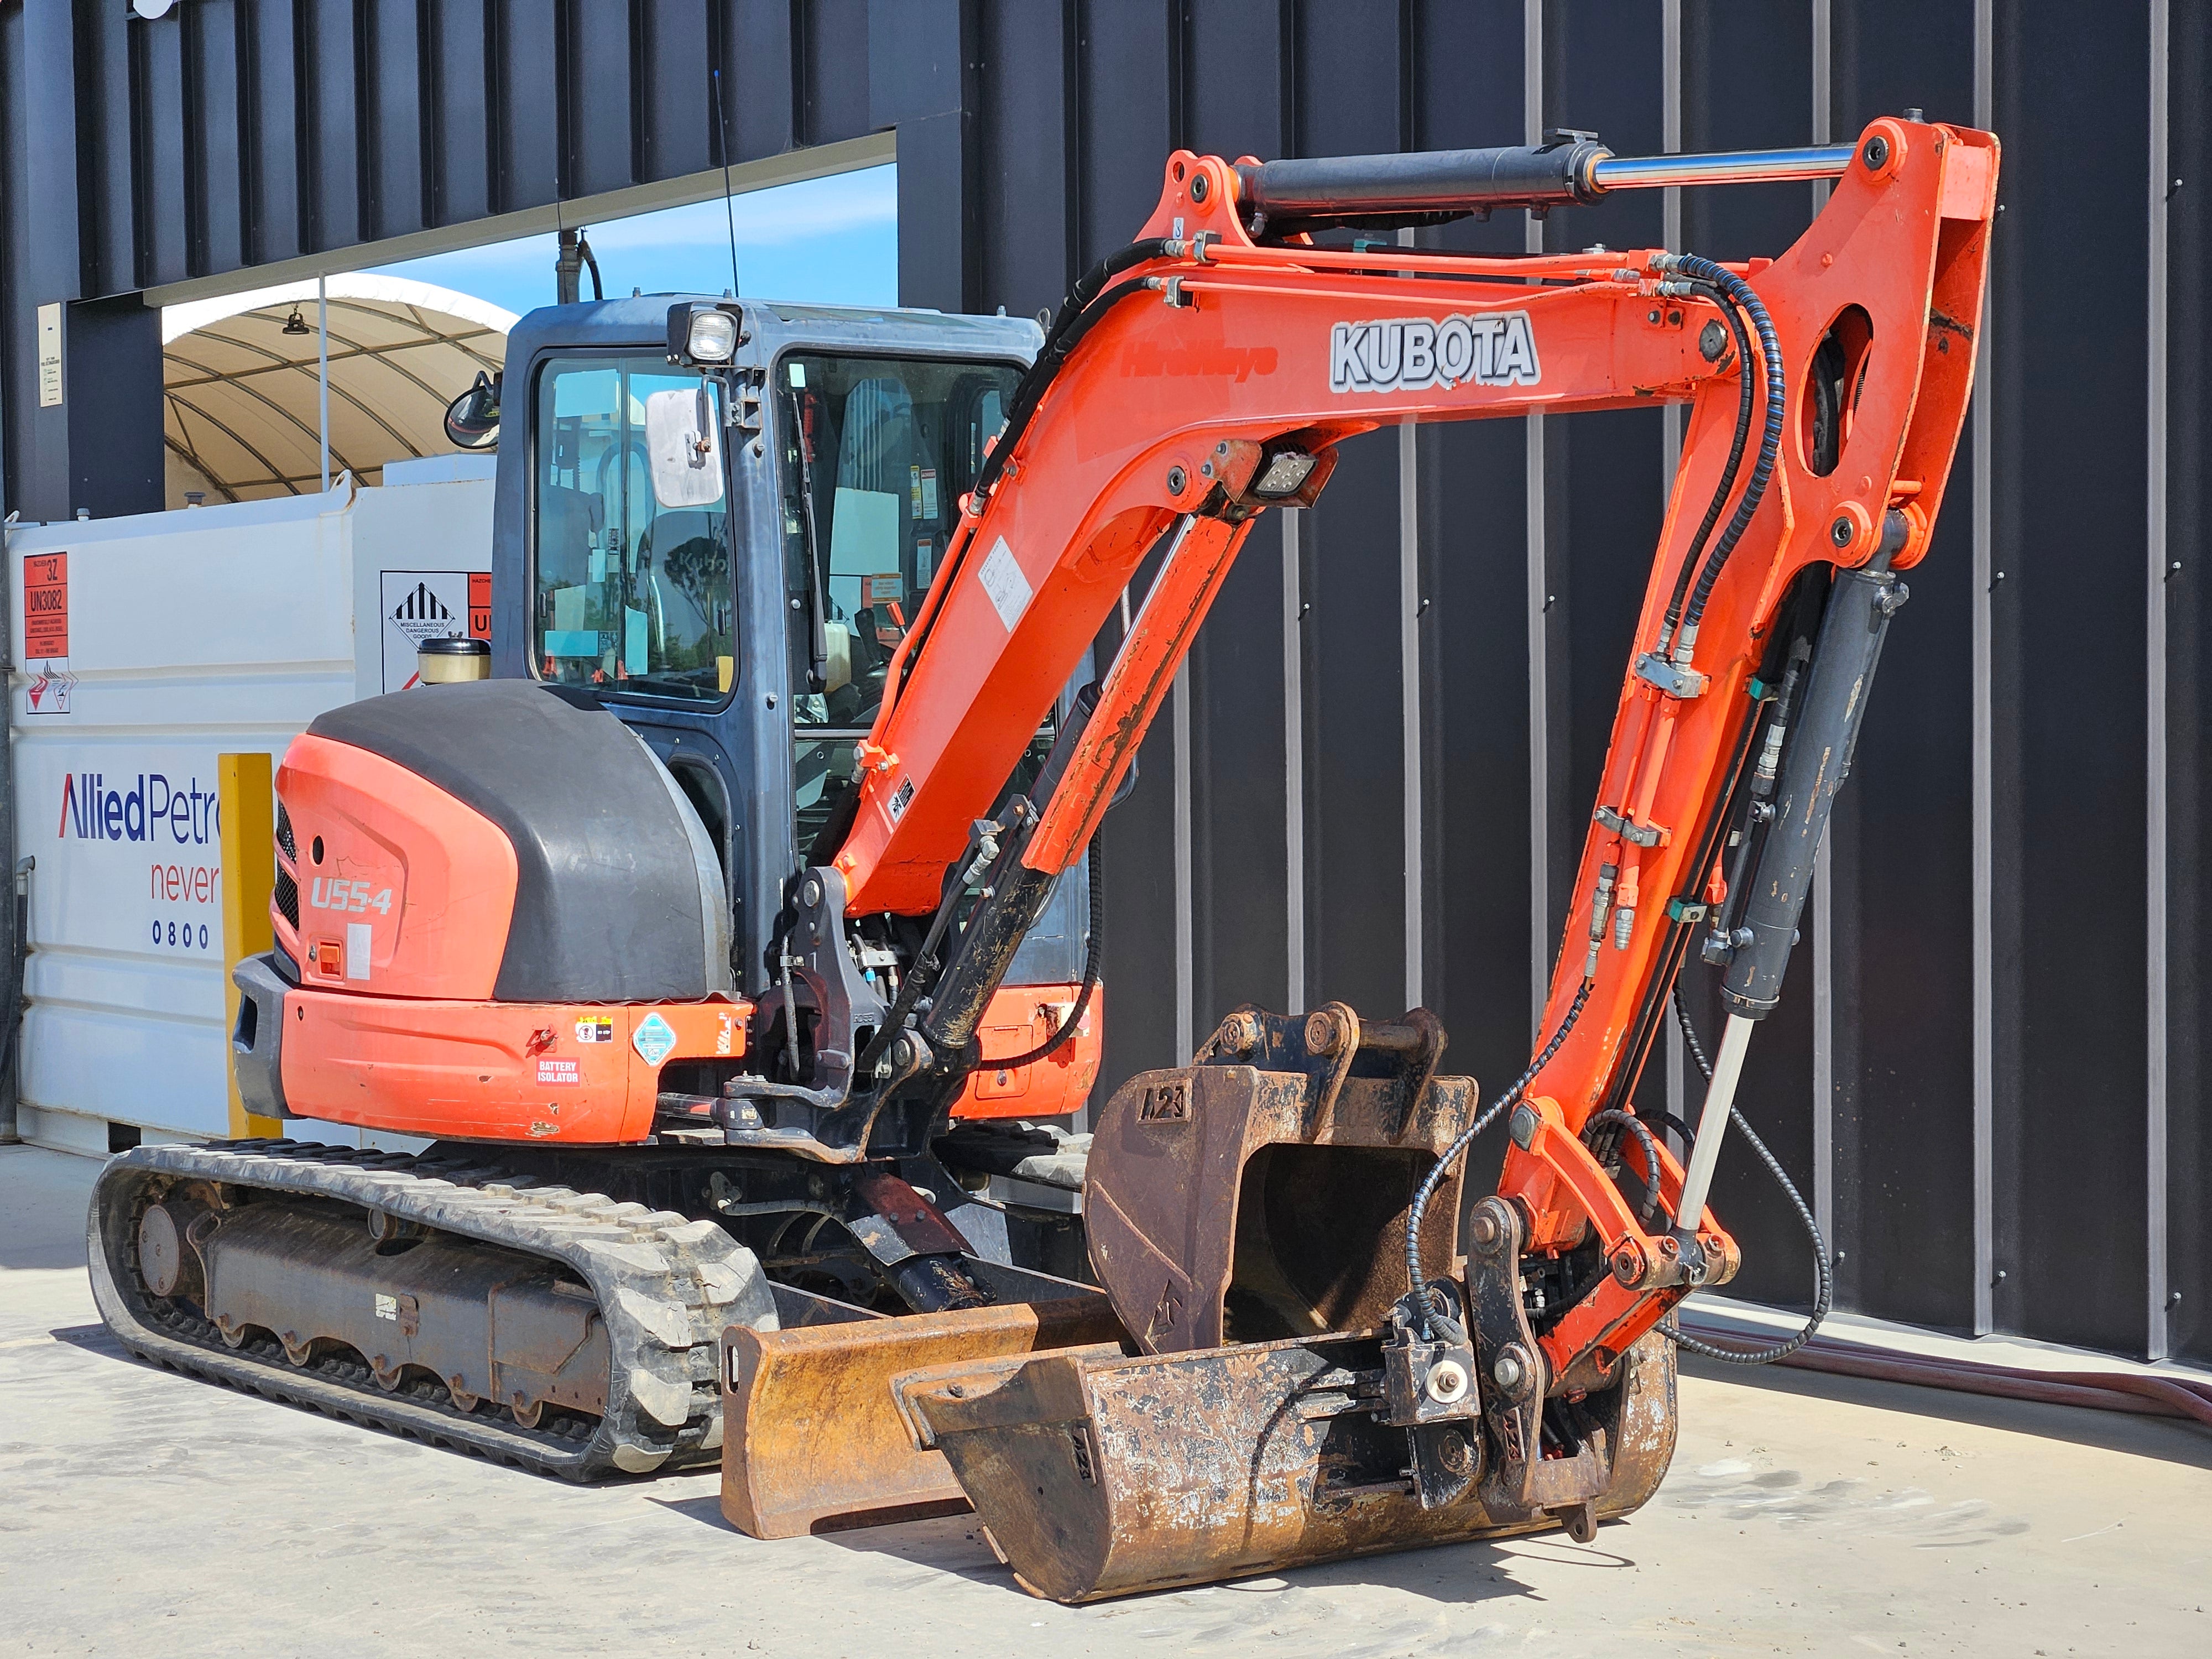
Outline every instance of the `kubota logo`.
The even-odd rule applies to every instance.
[[[1333,392],[1382,392],[1474,383],[1490,386],[1534,385],[1540,380],[1540,369],[1529,315],[1524,312],[1490,312],[1478,314],[1336,323],[1331,331],[1330,385]]]

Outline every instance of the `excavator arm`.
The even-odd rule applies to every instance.
[[[1562,1522],[1577,1540],[1649,1498],[1672,1455],[1674,1356],[1655,1325],[1690,1291],[1730,1279],[1739,1252],[1705,1203],[1750,1030],[1776,1004],[1818,848],[1907,570],[1926,554],[1972,385],[1998,152],[1986,133],[1885,119],[1834,149],[1622,161],[1583,134],[1525,149],[1262,163],[1177,153],[1142,237],[1086,276],[1052,322],[890,673],[830,859],[795,883],[792,945],[821,1008],[813,1095],[786,1089],[762,1135],[847,1161],[924,1144],[974,1060],[977,1024],[1056,880],[1090,844],[1243,541],[1266,507],[1313,503],[1347,437],[1402,422],[1684,402],[1689,417],[1532,1063],[1484,1109],[1470,1079],[1438,1075],[1443,1030],[1425,1009],[1376,1022],[1334,1002],[1292,1017],[1237,1009],[1186,1064],[1129,1079],[1099,1114],[1083,1187],[1091,1263],[1133,1344],[1038,1351],[902,1372],[887,1384],[921,1450],[943,1454],[1001,1553],[1029,1588],[1067,1601]],[[1811,228],[1780,258],[1723,264],[1660,250],[1502,258],[1315,242],[1316,232],[1595,201],[1614,187],[1816,176],[1835,183]],[[1690,951],[1719,968],[1729,1018],[1686,1168],[1632,1107],[1633,1090]],[[1148,561],[1154,572],[1110,664],[1075,700],[1035,781],[1006,799],[1012,768],[1105,620]],[[927,926],[889,1006],[840,981],[845,916],[890,912]],[[1500,1119],[1510,1139],[1498,1188],[1460,1217],[1465,1150]]]
[[[1703,1205],[1728,1100],[1701,1131],[1688,1172],[1650,1134],[1632,1141],[1646,1212],[1639,1216],[1585,1139],[1602,1114],[1614,1139],[1680,963],[1693,946],[1725,968],[1731,1020],[1719,1066],[1729,1087],[1749,1025],[1773,1006],[1829,799],[1843,777],[1882,632],[1929,541],[1971,389],[1996,167],[1995,140],[1960,128],[1881,119],[1848,149],[1622,163],[1585,138],[1533,150],[1261,164],[1176,153],[1140,240],[1087,277],[1056,319],[892,671],[836,868],[850,911],[934,911],[963,859],[987,887],[896,1070],[904,1079],[957,1057],[1052,882],[1085,850],[1257,513],[1314,501],[1345,438],[1390,424],[1686,402],[1690,416],[1544,1021],[1550,1041],[1513,1099],[1503,1194],[1520,1251],[1589,1250],[1600,1280],[1538,1344],[1553,1388],[1601,1387],[1617,1357],[1689,1289],[1732,1275],[1736,1248]],[[1657,250],[1504,258],[1313,245],[1314,228],[1591,199],[1608,186],[1826,173],[1837,179],[1824,211],[1782,258],[1723,266]],[[977,821],[1143,561],[1163,555],[1120,652],[1068,721],[1031,800],[977,845]]]

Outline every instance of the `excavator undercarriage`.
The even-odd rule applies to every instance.
[[[1777,1004],[1818,849],[1909,569],[1926,555],[1972,384],[1998,154],[1990,135],[1910,119],[1822,149],[1625,161],[1583,133],[1514,149],[1264,163],[1176,153],[1140,238],[1083,278],[1020,368],[1003,360],[1014,324],[906,315],[826,321],[726,299],[651,308],[641,299],[595,310],[565,356],[539,335],[526,441],[501,447],[501,517],[519,590],[499,624],[511,671],[332,709],[295,744],[279,775],[272,950],[240,965],[235,1078],[250,1111],[424,1137],[417,1155],[264,1139],[137,1149],[112,1160],[94,1194],[88,1246],[100,1310],[127,1346],[155,1363],[571,1480],[721,1464],[725,1515],[763,1537],[970,1509],[1025,1588],[1069,1602],[1428,1544],[1559,1527],[1581,1542],[1651,1497],[1676,1435],[1674,1307],[1735,1275],[1738,1248],[1705,1205],[1751,1032]],[[1237,1008],[1185,1063],[1121,1080],[1085,1137],[1052,1124],[1086,1098],[1100,1063],[1100,827],[1243,539],[1267,508],[1313,505],[1345,441],[1404,422],[1686,403],[1690,416],[1532,1061],[1498,1093],[1448,1072],[1436,1016]],[[1803,239],[1778,258],[1726,264],[1666,250],[1495,256],[1329,240],[1337,232],[1597,202],[1613,189],[1821,178],[1834,189]],[[1696,1125],[1640,1106],[1636,1090],[1691,951],[1719,970],[1725,1024]],[[1049,969],[1023,954],[1079,889],[1091,917]],[[1506,1141],[1496,1191],[1463,1190],[1468,1147],[1494,1125]],[[455,420],[495,418],[497,390],[479,385]]]

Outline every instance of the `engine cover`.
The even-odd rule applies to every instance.
[[[536,1003],[613,1003],[688,1000],[731,994],[729,909],[719,861],[703,826],[675,780],[634,732],[591,700],[516,679],[416,689],[327,711],[292,746],[277,774],[279,864],[272,913],[277,943],[299,967],[303,985],[375,996]]]

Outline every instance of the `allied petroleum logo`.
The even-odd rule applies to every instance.
[[[1491,386],[1534,385],[1540,381],[1540,365],[1528,313],[1493,311],[1471,314],[1335,323],[1331,330],[1330,382],[1334,392],[1385,392],[1468,384]]]
[[[112,787],[106,774],[94,772],[64,774],[58,836],[140,842],[167,839],[179,844],[207,844],[217,835],[219,808],[216,792],[200,790],[195,776],[180,790],[162,773],[138,773],[133,781],[118,777]]]

